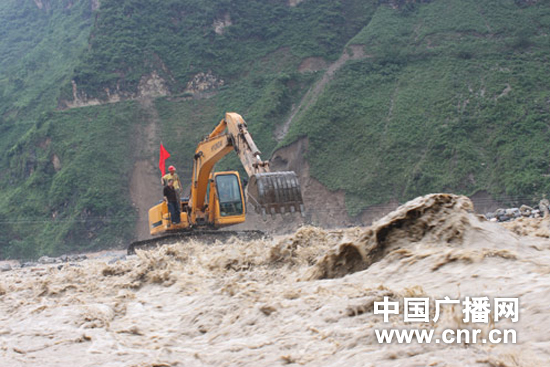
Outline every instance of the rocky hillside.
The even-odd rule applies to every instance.
[[[275,0],[271,1],[229,0],[5,0],[0,6],[0,149],[0,257],[28,257],[112,246],[129,242],[143,226],[143,211],[157,199],[157,146],[162,141],[183,178],[190,176],[192,152],[198,140],[210,131],[228,109],[243,114],[265,157],[273,156],[275,166],[299,169],[305,184],[309,218],[320,224],[339,225],[343,219],[361,221],[372,209],[434,191],[449,191],[470,195],[483,192],[483,199],[527,203],[539,199],[550,189],[548,69],[550,6],[547,1],[448,1]],[[234,156],[220,163],[221,168],[240,166]],[[330,207],[321,199],[331,195],[340,202]]]

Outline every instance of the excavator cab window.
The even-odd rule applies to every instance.
[[[223,217],[243,214],[243,202],[238,177],[234,174],[216,175],[216,187],[218,195],[220,211],[220,215]]]

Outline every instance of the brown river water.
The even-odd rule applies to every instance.
[[[212,245],[193,242],[165,246],[110,264],[100,257],[70,265],[42,265],[0,273],[0,366],[269,366],[292,365],[323,366],[550,366],[550,219],[524,219],[503,225],[487,221],[473,213],[471,200],[462,196],[434,194],[412,200],[366,228],[331,230],[303,227],[290,236],[246,242],[237,239]],[[517,334],[517,343],[382,343],[377,341],[374,330],[411,328],[434,329],[437,336],[447,329],[481,328],[481,336],[487,336],[492,329],[514,329]],[[461,305],[443,306],[438,322],[433,321],[435,301],[446,297],[462,301],[466,297],[487,297],[491,302],[496,298],[519,298],[519,321],[513,322],[507,318],[494,322],[492,312],[488,323],[465,322]],[[429,298],[430,322],[404,322],[404,297]],[[374,313],[374,304],[382,300],[400,303],[399,315],[390,315],[387,323],[382,315]]]

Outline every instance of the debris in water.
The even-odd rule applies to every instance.
[[[372,366],[434,365],[542,366],[550,359],[550,341],[547,337],[550,315],[550,239],[532,234],[547,228],[545,222],[527,222],[528,218],[518,219],[510,230],[475,214],[471,203],[465,196],[434,194],[412,200],[368,227],[337,230],[303,227],[292,235],[252,241],[234,240],[207,245],[197,241],[164,246],[111,262],[115,255],[99,257],[90,255],[75,266],[52,264],[37,264],[0,273],[0,359],[3,365],[34,365],[39,360],[41,366],[78,365],[149,366],[227,366],[242,365],[269,366],[293,363],[304,365],[364,365],[367,359]],[[378,343],[374,330],[419,328],[436,331],[478,328],[485,338],[492,329],[514,329],[518,336],[516,344],[450,343]],[[461,300],[467,297],[519,297],[520,321],[513,323],[507,319],[482,325],[465,321],[460,305],[444,306],[437,322],[432,320],[435,300]],[[403,322],[405,297],[429,299],[430,321],[425,323]],[[399,314],[391,314],[387,323],[374,310],[374,304],[385,299],[399,304]]]

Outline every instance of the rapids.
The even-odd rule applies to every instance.
[[[290,236],[246,242],[235,239],[209,246],[198,242],[180,243],[137,254],[112,264],[100,258],[92,258],[77,264],[43,265],[0,273],[0,366],[273,366],[282,365],[339,366],[550,366],[550,219],[525,219],[504,225],[487,221],[474,213],[472,204],[467,197],[444,194],[433,194],[412,200],[368,227],[337,230],[303,227]],[[465,297],[519,297],[519,321],[501,320],[497,323],[475,324],[464,322],[460,307],[443,307],[439,321],[412,325],[403,321],[403,297],[429,297],[430,305],[446,296],[461,300]],[[438,335],[443,329],[480,328],[485,336],[493,328],[517,330],[517,344],[443,343],[378,344],[374,329],[433,328]],[[400,315],[390,315],[388,323],[374,311],[374,304],[385,298],[400,302]]]

